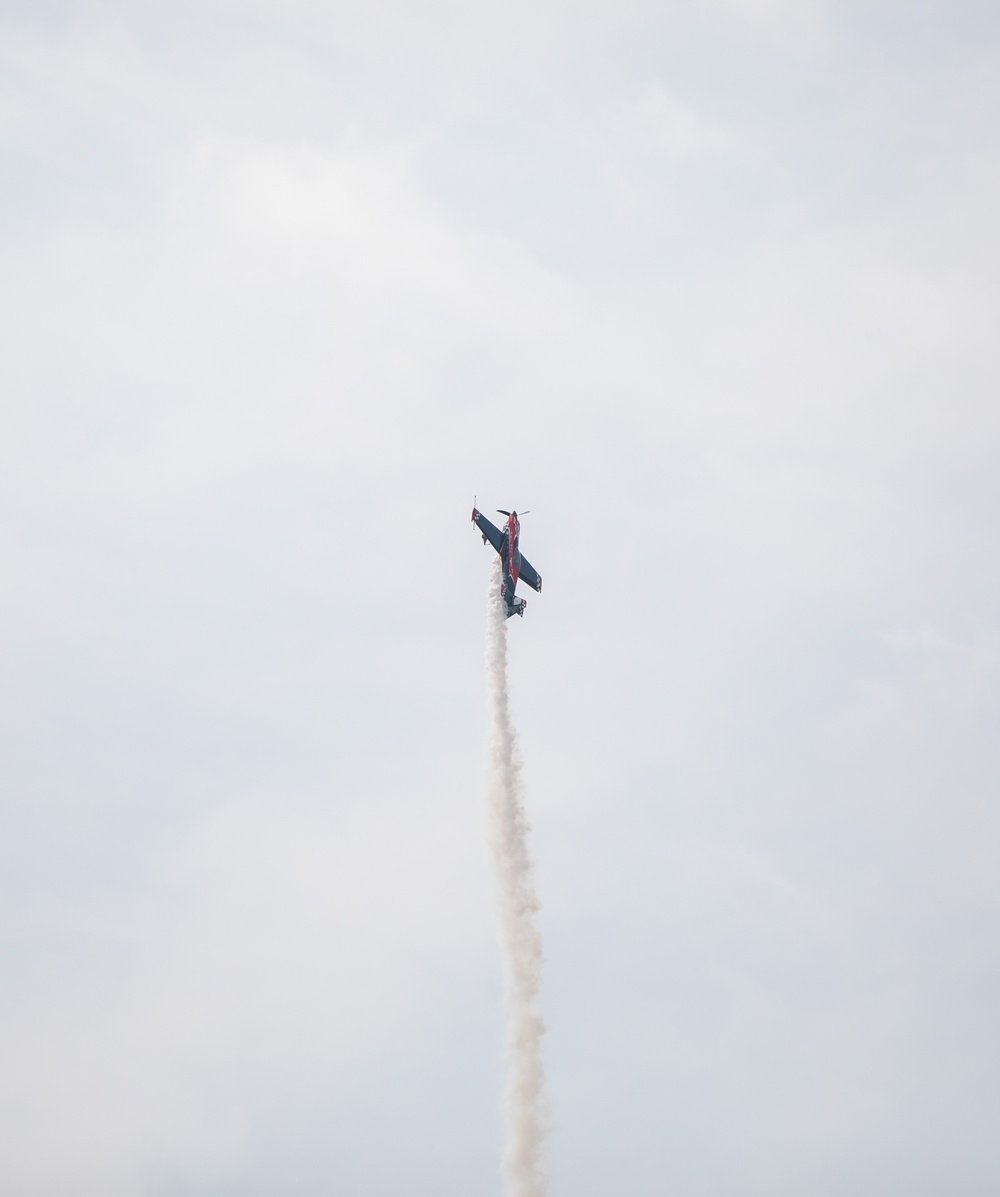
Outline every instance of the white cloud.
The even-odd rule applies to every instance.
[[[43,967],[58,969],[59,986],[8,998],[2,1103],[18,1128],[5,1153],[4,1181],[21,1192],[126,1194],[146,1190],[155,1175],[174,1174],[197,1186],[235,1173],[260,1120],[320,1086],[349,1090],[363,1071],[390,1049],[407,1056],[406,1041],[416,1033],[436,1034],[455,1010],[449,988],[461,975],[483,968],[491,933],[480,868],[466,857],[467,820],[443,822],[426,794],[370,795],[347,817],[328,804],[291,797],[237,802],[209,813],[173,855],[142,903],[127,910],[117,903],[52,911],[36,930],[38,954],[60,945]]]
[[[874,687],[866,709],[873,720],[887,719],[915,732],[934,717],[934,711],[944,706],[971,714],[986,701],[1000,671],[1000,633],[989,631],[979,635],[970,643],[962,643],[946,636],[925,620],[915,627],[900,629],[886,635],[886,643],[899,653],[906,669],[903,680],[893,685],[883,682]]]
[[[653,84],[638,101],[626,108],[616,126],[617,130],[626,136],[648,144],[650,148],[672,157],[723,150],[730,146],[730,138],[723,130],[700,116],[697,112],[673,99],[660,84]]]
[[[697,7],[721,27],[736,32],[748,33],[793,54],[810,57],[826,50],[830,44],[830,5],[824,0],[697,0]]]

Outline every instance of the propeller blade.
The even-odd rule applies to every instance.
[[[507,516],[509,516],[511,513],[502,509],[497,509],[498,513],[503,514]]]

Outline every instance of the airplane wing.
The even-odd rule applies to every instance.
[[[484,538],[490,542],[498,553],[502,551],[503,533],[481,513],[474,509],[472,517],[473,522],[478,526]]]
[[[540,576],[523,554],[520,554],[520,579],[537,592],[541,591],[542,580]]]

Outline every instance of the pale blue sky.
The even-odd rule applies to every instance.
[[[512,631],[512,670],[546,939],[553,1197],[804,1197],[993,1194],[997,1172],[1000,852],[997,317],[1000,312],[1000,18],[994,5],[692,0],[682,3],[278,5],[6,5],[0,24],[0,653],[2,1189],[48,1197],[470,1196],[499,1190],[500,981],[481,814],[485,729],[483,642],[489,555],[468,524],[470,505],[528,508],[522,545],[546,581]]]

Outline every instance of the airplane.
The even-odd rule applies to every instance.
[[[474,507],[472,513],[472,522],[477,525],[482,535],[484,544],[489,542],[500,556],[503,572],[503,598],[505,619],[514,614],[523,617],[526,600],[515,596],[515,588],[519,578],[537,592],[541,591],[542,578],[519,550],[519,536],[520,526],[517,512],[498,509],[499,513],[507,516],[506,525],[502,531]]]

